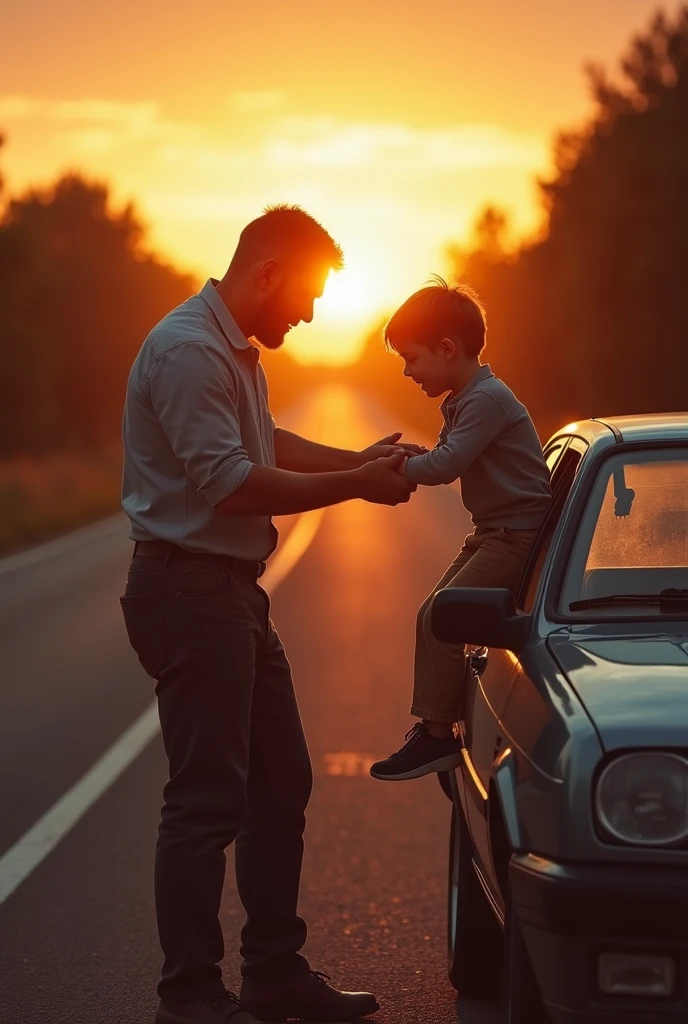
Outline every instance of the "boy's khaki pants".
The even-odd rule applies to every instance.
[[[437,586],[420,607],[417,618],[412,715],[435,722],[452,723],[458,720],[461,694],[466,668],[465,646],[439,642],[432,636],[430,606],[436,590],[451,587],[493,587],[508,588],[514,593],[519,582],[537,530],[487,529],[476,528],[466,539],[460,553],[447,570]]]

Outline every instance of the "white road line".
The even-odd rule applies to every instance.
[[[157,706],[153,703],[72,788],[12,847],[0,859],[0,904],[4,902],[71,829],[82,816],[113,783],[148,744],[159,730]]]
[[[0,858],[0,905],[10,896],[65,836],[85,813],[139,755],[159,733],[158,702],[154,701],[79,781]],[[284,544],[275,555],[261,580],[261,584],[272,593],[299,561],[314,539],[326,510],[319,509],[300,515]]]
[[[282,546],[268,565],[266,571],[260,581],[261,585],[272,594],[298,562],[311,544],[320,526],[326,509],[320,508],[299,515],[297,520]]]

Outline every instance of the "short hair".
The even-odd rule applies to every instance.
[[[341,248],[318,221],[297,205],[279,204],[266,207],[262,215],[248,224],[241,232],[233,263],[242,262],[244,258],[252,258],[258,252],[267,256],[285,251],[302,264],[318,263],[337,272],[344,267],[344,256]]]
[[[392,316],[384,327],[384,339],[388,348],[398,352],[405,341],[435,348],[444,337],[450,337],[462,344],[466,357],[477,357],[484,349],[487,326],[485,310],[474,290],[465,284],[450,285],[438,275],[433,275],[431,279],[433,283],[412,294]]]

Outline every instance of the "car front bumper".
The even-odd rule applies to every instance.
[[[514,854],[511,859],[509,873],[512,900],[547,1008],[555,1024],[659,1024],[670,1021],[688,1021],[688,867],[562,864],[531,854]],[[602,953],[635,954],[673,958],[676,978],[673,996],[667,997],[605,995],[598,984],[598,961]]]

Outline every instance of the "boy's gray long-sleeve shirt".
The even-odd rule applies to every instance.
[[[538,436],[527,410],[503,381],[494,375],[486,363],[460,393],[446,398],[441,406],[444,422],[436,447],[427,454],[408,458],[405,475],[410,482],[427,485],[448,484],[460,478],[462,499],[476,526],[489,528],[538,529],[544,518],[551,499],[549,475]]]

